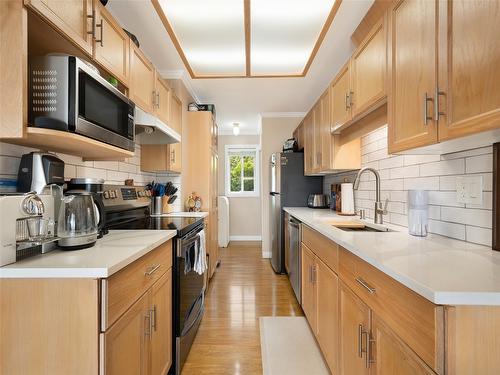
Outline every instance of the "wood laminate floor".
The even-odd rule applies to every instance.
[[[287,277],[274,274],[268,259],[262,259],[260,243],[243,243],[232,242],[228,248],[220,250],[221,256],[221,264],[212,279],[206,295],[206,311],[191,350],[182,371],[182,375],[245,375],[262,374],[259,325],[259,316],[302,316],[303,313],[295,298]]]

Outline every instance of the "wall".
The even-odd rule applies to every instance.
[[[134,179],[135,185],[144,185],[152,180],[165,181],[172,181],[176,187],[180,190],[180,177],[175,175],[162,175],[161,178],[153,173],[143,172],[140,171],[140,145],[136,145],[135,156],[122,162],[114,161],[84,161],[79,157],[59,153],[57,154],[65,163],[65,178],[68,179],[77,177],[98,178],[104,179],[106,184],[116,184],[123,185],[126,179]],[[21,156],[25,153],[36,150],[20,146],[0,142],[0,178],[16,180]],[[181,210],[181,201],[179,198],[174,204],[174,210],[177,211]]]
[[[284,141],[292,136],[293,132],[303,118],[300,117],[285,117],[281,118],[262,118],[262,127],[260,140],[261,146],[261,187],[262,227],[262,247],[263,257],[267,258],[271,257],[269,222],[269,181],[270,173],[269,160],[272,153],[281,151]]]
[[[492,226],[492,146],[443,155],[387,155],[387,125],[362,136],[362,167],[370,166],[380,171],[382,200],[389,199],[388,214],[384,216],[384,222],[407,226],[407,190],[412,189],[423,189],[429,191],[429,228],[431,232],[461,240],[491,246]],[[473,205],[457,203],[456,196],[456,177],[465,175],[483,175],[483,205]],[[359,190],[355,192],[355,209],[366,208],[368,217],[373,218],[373,209],[375,198],[375,183],[373,175],[367,173],[363,175]],[[342,182],[345,177],[353,181],[356,174],[349,173],[340,175],[324,177],[324,193],[330,193],[330,184]]]
[[[230,240],[261,240],[262,231],[261,218],[261,196],[257,197],[229,197],[230,211]],[[221,135],[219,138],[218,148],[219,160],[219,174],[218,179],[219,195],[225,195],[225,169],[226,165],[225,154],[225,145],[245,145],[247,144],[256,145],[260,143],[259,135],[241,135],[237,136],[229,135]]]

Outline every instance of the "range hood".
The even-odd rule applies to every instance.
[[[168,144],[181,142],[181,135],[175,131],[166,124],[156,117],[144,111],[137,106],[135,109],[135,123],[136,143],[141,144]]]

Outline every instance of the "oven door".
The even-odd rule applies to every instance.
[[[175,363],[176,373],[179,374],[182,367],[188,354],[202,318],[204,310],[204,296],[205,274],[198,274],[194,269],[195,263],[201,255],[199,251],[200,241],[200,231],[203,230],[203,226],[201,226],[177,241],[177,246],[175,266],[176,278],[176,289],[173,293],[177,295],[176,302],[176,316],[173,320],[177,322],[175,328],[176,336],[176,359]]]
[[[129,99],[101,77],[92,71],[82,63],[76,63],[75,70],[77,73],[77,109],[75,125],[75,132],[113,145],[133,151],[134,147],[134,105]]]

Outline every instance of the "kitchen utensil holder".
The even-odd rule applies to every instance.
[[[162,201],[163,203],[163,197],[159,196],[157,196],[152,199],[152,214],[155,215],[161,215],[163,212],[163,206]]]
[[[169,204],[168,202],[170,198],[170,196],[164,196],[162,200],[162,213],[171,213],[173,210],[172,204]]]

